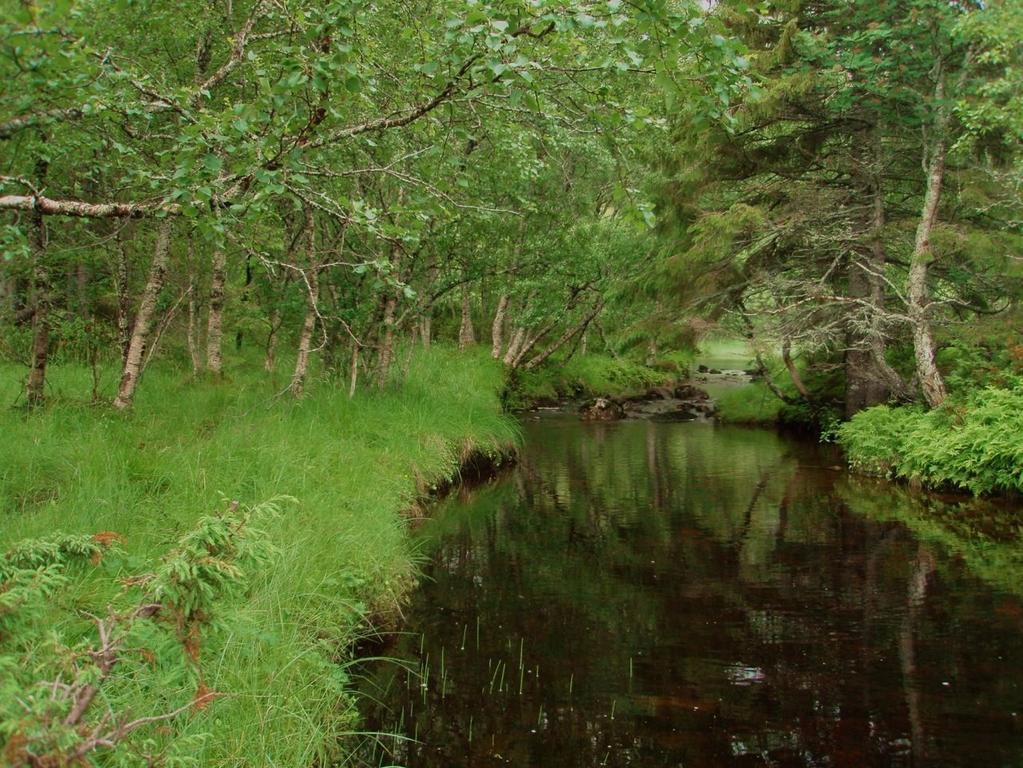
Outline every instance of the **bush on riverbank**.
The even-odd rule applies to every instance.
[[[837,429],[838,441],[845,450],[850,464],[856,470],[875,475],[912,480],[933,487],[954,487],[980,494],[1007,491],[1023,492],[1023,386],[1010,389],[984,388],[960,404],[950,402],[941,408],[926,411],[921,408],[878,406],[859,413]]]
[[[362,392],[354,399],[325,385],[313,386],[304,401],[277,400],[265,377],[236,375],[229,385],[195,384],[165,368],[149,370],[134,413],[127,416],[58,397],[61,391],[87,391],[88,370],[66,366],[53,370],[54,405],[38,413],[0,411],[4,445],[0,473],[0,551],[23,539],[61,533],[122,539],[121,554],[104,558],[98,567],[85,562],[69,570],[70,583],[31,620],[43,639],[52,631],[65,645],[96,637],[83,611],[103,616],[107,604],[120,600],[119,578],[149,570],[201,517],[224,510],[224,499],[239,499],[245,507],[285,495],[298,500],[261,524],[276,554],[253,576],[244,593],[225,597],[217,606],[218,629],[201,644],[202,685],[222,696],[171,721],[138,730],[135,746],[158,754],[173,741],[176,754],[203,766],[266,765],[303,767],[332,763],[344,735],[352,730],[354,714],[348,686],[348,650],[370,614],[396,604],[415,576],[402,512],[425,487],[455,472],[470,446],[495,451],[515,440],[514,426],[499,413],[500,367],[486,360],[439,349],[414,357],[406,383],[399,388]],[[190,703],[198,691],[195,674],[174,644],[156,647],[150,687],[126,678],[109,690],[114,710],[144,714]],[[13,669],[42,680],[55,671],[36,668],[41,648],[0,632],[0,677],[14,682]],[[16,738],[17,684],[0,686],[0,742]],[[0,396],[12,403],[24,369],[0,367]],[[110,760],[110,765],[142,760],[140,752]]]
[[[537,404],[552,403],[563,399],[601,396],[624,397],[641,394],[654,387],[667,384],[678,379],[681,374],[671,368],[653,368],[626,359],[600,354],[589,354],[574,357],[565,364],[552,363],[532,371],[517,371],[508,383],[505,394],[505,405],[512,410],[521,409]]]
[[[723,423],[757,425],[776,425],[779,421],[784,404],[763,382],[756,381],[729,388],[715,394],[716,418]]]

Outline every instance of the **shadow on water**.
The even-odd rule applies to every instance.
[[[518,466],[495,483],[462,491],[440,504],[418,535],[430,564],[409,611],[407,630],[385,651],[410,665],[384,664],[372,669],[364,688],[381,706],[369,715],[371,728],[396,733],[365,759],[370,765],[445,766],[810,766],[929,765],[996,766],[1023,764],[1023,555],[1012,511],[992,504],[949,501],[850,477],[834,467],[838,460],[817,447],[768,432],[703,424],[620,423],[583,425],[565,418],[526,423],[526,449]]]

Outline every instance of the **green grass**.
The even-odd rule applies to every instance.
[[[784,404],[763,382],[757,381],[747,384],[727,388],[720,388],[713,394],[717,408],[716,417],[724,423],[739,424],[773,425],[779,423]]]
[[[533,404],[565,398],[602,396],[625,397],[642,393],[656,386],[667,384],[680,378],[676,371],[656,369],[625,359],[599,354],[574,356],[567,364],[551,363],[533,371],[521,371],[517,373],[506,394],[506,402],[510,408],[522,408]]]
[[[345,659],[367,616],[395,607],[416,576],[403,512],[428,485],[454,473],[470,447],[496,451],[518,439],[514,425],[500,414],[498,397],[503,372],[488,360],[439,348],[413,357],[406,383],[388,390],[362,392],[353,400],[326,384],[314,384],[303,402],[277,397],[264,376],[233,371],[229,382],[194,384],[168,367],[150,369],[142,383],[134,413],[126,415],[78,402],[91,388],[88,370],[68,365],[51,370],[51,405],[39,412],[0,410],[3,459],[0,463],[0,549],[20,539],[61,531],[71,533],[117,532],[126,538],[126,564],[151,564],[201,516],[223,508],[225,498],[252,504],[285,494],[298,500],[268,530],[279,554],[245,599],[224,607],[223,628],[202,650],[207,685],[227,695],[202,713],[179,719],[171,736],[156,736],[188,745],[186,753],[202,766],[252,765],[309,767],[344,760],[337,747],[355,726]],[[110,595],[87,576],[75,587],[72,607],[99,610]],[[0,398],[14,402],[24,369],[0,366]],[[162,692],[170,700],[188,702],[194,689]],[[67,618],[56,605],[49,619],[58,631]],[[109,371],[102,380],[108,395],[115,378]]]

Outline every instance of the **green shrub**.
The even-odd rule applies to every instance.
[[[896,407],[880,406],[864,411],[837,429],[838,440],[845,450],[851,467],[867,473],[914,480],[933,487],[955,487],[979,494],[1006,491],[1023,492],[1023,388],[1003,389],[987,387],[961,405],[951,403],[929,412],[915,407]]]

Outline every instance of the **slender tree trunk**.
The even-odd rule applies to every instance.
[[[791,355],[791,340],[787,337],[783,340],[782,351],[782,357],[791,379],[796,389],[803,398],[807,400],[811,399],[810,392],[803,381]]]
[[[129,343],[118,391],[113,404],[118,409],[127,409],[132,406],[141,371],[144,350],[148,341],[153,318],[168,267],[172,222],[171,218],[165,218],[159,225],[154,253],[147,281],[139,306]]]
[[[504,364],[509,367],[513,365],[518,356],[521,349],[525,341],[526,331],[524,327],[520,326],[516,328],[503,359]]]
[[[432,342],[433,299],[430,298],[422,314],[420,326],[420,330],[422,341],[424,348],[429,348]],[[435,253],[431,258],[427,270],[424,294],[428,296],[436,284],[440,270]]]
[[[312,340],[317,321],[319,291],[318,266],[315,248],[315,240],[311,206],[305,205],[305,216],[307,243],[307,269],[304,273],[307,291],[307,308],[299,342],[298,353],[290,388],[291,394],[297,398],[302,396],[308,372],[309,359],[312,346]]]
[[[927,746],[921,702],[921,687],[919,682],[915,640],[916,626],[923,611],[929,582],[935,569],[935,562],[932,553],[924,546],[920,544],[909,581],[906,611],[900,627],[898,646],[899,657],[910,725],[911,749],[915,765],[923,765],[927,757]]]
[[[131,306],[128,259],[124,242],[118,237],[117,257],[115,281],[118,302],[116,319],[118,331],[118,337],[121,353],[122,365],[126,361],[129,347],[131,332],[131,322],[130,318]]]
[[[197,378],[201,370],[202,363],[199,351],[197,335],[198,331],[197,326],[197,310],[195,298],[195,283],[190,279],[188,304],[187,335],[187,344],[191,362],[193,378]]]
[[[45,398],[45,380],[50,340],[50,314],[51,292],[49,271],[46,264],[46,231],[42,212],[34,211],[31,216],[32,224],[32,245],[35,262],[33,269],[33,325],[31,365],[26,385],[27,400],[29,407],[34,408],[43,405]]]
[[[427,310],[427,314],[421,319],[420,330],[421,338],[423,347],[428,349],[431,345],[432,339],[432,310]]]
[[[270,327],[268,332],[265,346],[264,365],[264,370],[268,373],[273,373],[275,365],[275,357],[277,342],[277,332],[281,321],[280,312],[275,309],[271,312],[270,321]]]
[[[926,163],[927,173],[926,192],[911,257],[907,288],[908,310],[913,332],[914,352],[917,376],[926,402],[932,408],[940,406],[947,396],[945,385],[935,361],[935,348],[930,321],[930,301],[927,283],[930,264],[933,258],[930,238],[937,220],[946,166],[947,134],[950,119],[945,100],[944,74],[940,67],[937,72],[934,100],[936,114],[933,132],[935,139]]]
[[[542,351],[527,362],[524,366],[525,371],[534,369],[543,363],[553,354],[565,344],[577,335],[583,332],[602,310],[604,302],[600,297],[590,312],[577,324],[567,330],[559,337]]]
[[[349,377],[350,381],[349,386],[349,399],[353,398],[356,392],[358,375],[360,351],[360,345],[354,342],[351,357]]]
[[[395,326],[395,316],[397,304],[397,299],[393,293],[388,293],[384,300],[382,308],[382,327],[378,355],[376,375],[376,383],[379,388],[386,385],[389,376],[394,354]]]
[[[648,340],[646,359],[645,357],[645,365],[651,367],[656,363],[658,354],[658,346],[655,339],[652,338]]]
[[[518,368],[527,355],[539,341],[547,336],[554,328],[560,318],[565,312],[562,312],[554,319],[549,322],[534,335],[530,335],[525,338],[524,342],[514,357],[512,364],[512,368]]]
[[[947,395],[944,382],[935,362],[935,348],[929,315],[930,305],[927,282],[930,263],[933,257],[931,250],[930,237],[937,215],[945,164],[945,152],[944,141],[938,140],[929,167],[927,190],[920,222],[917,230],[914,248],[910,263],[907,292],[913,335],[916,371],[925,400],[930,407],[938,407],[943,403]]]
[[[202,361],[199,350],[198,331],[197,305],[196,298],[198,281],[195,270],[194,251],[190,238],[188,246],[189,261],[188,266],[189,270],[187,336],[187,344],[192,366],[193,379],[199,376],[202,366]]]
[[[509,302],[509,296],[503,293],[500,297],[494,319],[492,325],[492,359],[500,359],[503,347],[503,333]]]
[[[459,349],[463,350],[475,344],[475,333],[472,321],[472,310],[470,285],[467,281],[462,287],[461,312],[461,320],[459,332]]]
[[[221,377],[223,368],[222,351],[223,327],[223,311],[225,300],[225,285],[226,255],[222,248],[216,247],[213,252],[207,326],[207,339],[206,360],[207,370],[215,377]]]

